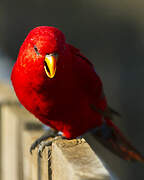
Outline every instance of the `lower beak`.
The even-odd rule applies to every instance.
[[[49,54],[51,55],[46,55],[45,57],[44,64],[44,68],[46,73],[49,78],[53,78],[55,75],[56,71],[56,67],[57,55],[53,54]]]

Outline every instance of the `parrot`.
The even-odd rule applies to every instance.
[[[58,28],[50,26],[39,26],[32,29],[27,36],[20,48],[17,59],[12,70],[11,77],[12,84],[16,94],[20,102],[24,107],[44,124],[52,128],[56,132],[62,132],[62,136],[68,139],[76,138],[87,132],[92,132],[93,136],[105,147],[122,159],[129,161],[137,161],[144,162],[144,157],[136,149],[125,137],[119,129],[113,122],[113,115],[120,115],[108,105],[104,91],[102,82],[99,76],[96,72],[94,66],[87,57],[84,56],[79,49],[68,43],[66,41],[65,35]],[[37,140],[34,146],[39,145]],[[42,141],[45,138],[41,138]]]

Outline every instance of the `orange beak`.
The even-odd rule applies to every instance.
[[[44,68],[46,73],[49,78],[53,78],[55,76],[56,70],[56,63],[58,56],[57,54],[50,54],[45,56],[44,64]]]

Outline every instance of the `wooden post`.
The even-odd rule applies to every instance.
[[[42,131],[39,131],[39,132],[35,130],[34,131],[30,131],[26,129],[23,132],[23,140],[24,144],[23,149],[23,161],[24,175],[24,179],[22,180],[50,180],[51,176],[51,174],[49,173],[51,170],[49,167],[49,155],[48,151],[49,149],[47,146],[44,150],[42,154],[42,158],[39,157],[38,154],[37,148],[33,151],[32,156],[29,151],[30,146],[34,140],[41,136],[42,135]]]
[[[44,158],[39,158],[37,154],[37,150],[33,151],[32,156],[29,151],[31,145],[34,140],[42,135],[42,132],[32,131],[24,130],[23,133],[23,138],[22,138],[24,143],[23,144],[23,169],[24,175],[23,180],[41,180],[46,179],[48,180],[48,160],[46,150],[46,148],[43,153],[43,157],[46,157]]]
[[[2,137],[1,144],[1,148],[2,158],[1,156],[2,164],[2,180],[9,180],[9,179],[13,180],[17,180],[19,179],[18,172],[19,164],[18,164],[19,146],[19,121],[17,117],[13,114],[10,111],[9,107],[5,105],[3,106],[2,107],[2,116],[1,129]]]
[[[24,162],[25,165],[25,169],[27,167],[28,168],[27,175],[24,173],[24,180],[60,180],[58,179],[67,180],[110,180],[110,176],[108,172],[103,165],[100,160],[92,150],[89,145],[88,145],[84,139],[78,140],[77,139],[71,140],[58,140],[54,142],[53,141],[52,147],[47,147],[45,148],[43,153],[42,154],[42,158],[38,158],[38,154],[37,149],[35,149],[32,156],[28,152],[30,144],[33,142],[34,138],[38,138],[40,135],[40,133],[34,132],[32,133],[26,130],[23,134],[23,140],[24,138],[27,142],[25,148],[27,148],[26,153],[24,153],[24,161],[25,163],[27,160],[27,166]],[[51,155],[49,156],[48,152],[49,153],[50,151]],[[27,144],[30,143],[29,145]]]
[[[17,180],[18,178],[17,170],[18,166],[17,161],[18,163],[18,157],[16,154],[18,149],[17,142],[18,140],[17,133],[19,125],[19,123],[16,118],[12,115],[11,117],[9,113],[7,112],[10,110],[6,109],[9,107],[5,104],[10,104],[10,103],[14,104],[17,103],[16,97],[13,94],[9,86],[1,83],[0,86],[0,130],[1,134],[0,139],[0,155],[1,153],[0,162],[1,166],[0,171],[0,177],[2,180],[6,180],[10,179],[13,180]],[[12,164],[13,161],[13,166]]]
[[[110,178],[108,171],[105,168],[98,157],[96,155],[89,146],[84,139],[76,139],[72,140],[59,140],[53,143],[52,148],[52,179],[55,180],[63,179],[64,180],[109,180]]]

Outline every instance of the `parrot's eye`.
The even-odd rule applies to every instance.
[[[34,45],[34,49],[37,55],[39,55],[40,54],[36,46],[37,45]]]

